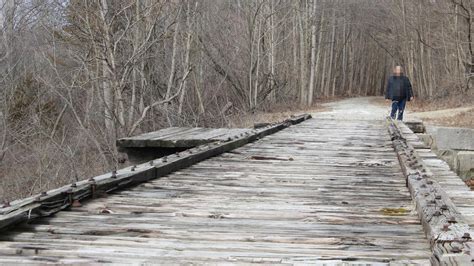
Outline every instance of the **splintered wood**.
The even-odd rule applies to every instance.
[[[243,263],[287,264],[329,263],[429,264],[431,251],[411,199],[388,133],[383,120],[371,121],[329,120],[319,119],[308,120],[242,147],[124,191],[88,202],[79,207],[57,213],[52,217],[38,219],[29,224],[16,227],[0,236],[0,263],[108,263],[127,264],[154,263],[167,264],[185,263],[210,264]]]

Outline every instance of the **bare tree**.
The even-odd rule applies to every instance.
[[[232,118],[281,106],[311,106],[321,98],[342,96],[381,95],[390,68],[395,64],[403,64],[412,81],[416,95],[422,98],[433,98],[459,95],[462,101],[472,101],[474,77],[474,2],[467,0],[414,1],[400,0],[255,0],[223,1],[201,0],[156,1],[152,0],[111,0],[31,1],[5,0],[1,2],[0,79],[0,173],[9,177],[0,179],[4,188],[0,198],[11,198],[15,195],[25,195],[66,183],[77,178],[115,168],[123,159],[114,146],[117,138],[171,126],[229,126]],[[20,163],[28,165],[20,168],[8,167]]]

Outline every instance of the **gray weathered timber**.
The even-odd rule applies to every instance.
[[[474,191],[471,191],[469,187],[462,181],[456,173],[452,171],[447,163],[436,155],[431,149],[423,147],[421,139],[403,124],[399,124],[399,127],[408,143],[410,143],[415,149],[418,155],[423,161],[424,165],[426,165],[433,174],[433,179],[437,181],[442,187],[459,211],[467,221],[470,227],[474,229]]]
[[[431,251],[418,218],[383,120],[368,121],[334,120],[319,116],[256,141],[153,180],[141,184],[132,188],[86,202],[81,206],[13,228],[0,236],[0,263],[62,263],[169,264],[292,264],[308,265],[312,263],[339,264],[377,264],[381,265],[428,264]]]
[[[474,252],[469,244],[472,243],[472,238],[473,232],[470,227],[469,223],[459,211],[441,184],[435,179],[435,175],[425,163],[423,159],[414,147],[422,147],[423,145],[419,140],[410,142],[405,136],[404,132],[399,128],[403,125],[405,132],[412,131],[404,124],[388,119],[390,134],[394,143],[394,147],[404,174],[406,178],[407,185],[414,201],[426,234],[431,244],[433,255],[430,260],[433,265],[469,265],[472,263]],[[412,135],[410,139],[414,140]]]
[[[193,128],[187,127],[170,127],[158,131],[142,134],[137,136],[119,139],[116,144],[119,148],[143,148],[147,147],[162,148],[189,148],[217,141],[224,141],[237,135],[244,134],[251,131],[251,129],[245,128],[201,128],[197,127]]]
[[[231,150],[283,129],[291,125],[299,123],[312,117],[308,115],[302,115],[297,117],[291,118],[281,123],[270,125],[264,128],[243,134],[232,136],[225,141],[211,143],[207,145],[201,146],[158,160],[154,160],[140,165],[128,167],[114,172],[95,177],[75,183],[25,199],[16,201],[0,208],[0,231],[20,222],[27,221],[35,218],[47,216],[70,207],[75,202],[95,197],[157,178],[186,167],[208,158]]]

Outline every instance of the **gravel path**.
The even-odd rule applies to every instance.
[[[385,117],[389,115],[390,109],[390,103],[386,103],[385,106],[380,104],[382,97],[359,97],[355,98],[350,98],[324,104],[322,105],[328,110],[312,114],[315,117],[321,117],[339,119],[345,120],[349,119],[362,120],[376,120],[385,119]],[[414,118],[423,119],[446,117],[451,117],[474,109],[474,106],[439,110],[422,112],[410,112],[410,103],[408,103],[405,114],[405,120]]]
[[[382,98],[380,97],[359,97],[355,98],[351,98],[329,103],[322,105],[329,110],[320,112],[313,114],[313,117],[322,117],[336,119],[346,120],[350,119],[359,120],[380,120],[384,119],[389,113],[389,103],[385,108],[376,102]]]

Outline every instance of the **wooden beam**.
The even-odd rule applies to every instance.
[[[250,128],[199,128],[177,127],[173,127],[132,137],[118,139],[115,145],[119,148],[148,148],[152,147],[161,148],[190,148],[216,141],[221,141],[225,140],[230,136],[247,132],[251,130]]]
[[[433,174],[423,161],[416,151],[403,135],[397,121],[388,118],[388,129],[392,139],[394,148],[400,163],[402,171],[406,178],[406,184],[415,203],[417,211],[427,237],[430,242],[433,253],[431,259],[432,265],[472,265],[472,253],[474,256],[474,249],[472,249],[472,237],[473,233],[466,220],[456,208],[454,204],[438,182],[433,178]]]

